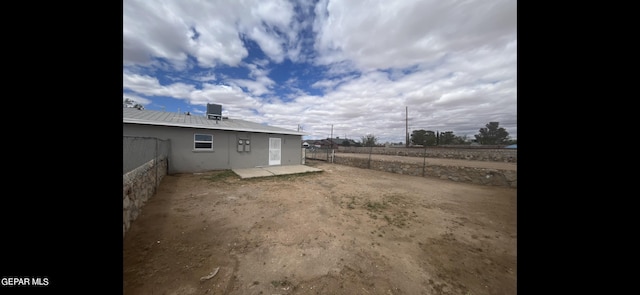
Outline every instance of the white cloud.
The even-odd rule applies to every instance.
[[[202,89],[197,89],[193,86],[182,83],[175,83],[167,85],[161,85],[156,78],[135,74],[130,74],[126,73],[123,77],[123,88],[133,92],[137,95],[152,96],[164,96],[182,99],[192,105],[201,106],[206,106],[207,103],[215,103],[224,105],[228,110],[244,114],[251,113],[250,110],[259,108],[262,104],[255,98],[243,92],[239,87],[231,85],[204,83]],[[245,112],[239,112],[242,110],[249,110]]]
[[[281,62],[286,55],[284,48],[288,42],[296,42],[297,32],[292,29],[291,24],[294,15],[292,3],[284,0],[272,1],[251,0],[247,1],[226,1],[222,0],[206,1],[161,0],[157,1],[131,0],[123,2],[123,62],[125,66],[136,65],[151,65],[154,58],[165,58],[177,69],[184,69],[187,65],[187,55],[195,57],[199,65],[205,67],[214,67],[219,64],[237,66],[249,54],[241,39],[241,35],[246,35],[258,43],[267,56],[277,62]]]
[[[327,138],[327,126],[334,125],[334,134],[345,135],[358,139],[368,133],[374,134],[383,141],[404,142],[406,109],[409,111],[409,131],[420,129],[439,131],[452,131],[459,136],[475,134],[490,121],[502,122],[501,127],[506,127],[513,137],[515,124],[505,125],[516,122],[515,77],[515,60],[502,61],[503,56],[496,57],[488,54],[475,56],[479,59],[477,63],[471,63],[465,59],[450,59],[443,67],[431,68],[418,68],[409,73],[401,75],[380,71],[372,71],[357,77],[345,77],[344,79],[322,80],[313,85],[327,89],[323,96],[301,96],[290,103],[271,105],[269,121],[284,124],[293,122],[305,126],[305,131],[311,133],[311,138]],[[494,76],[486,75],[493,72],[502,73]],[[488,68],[482,67],[483,62]]]
[[[204,82],[211,82],[216,81],[216,75],[213,73],[207,73],[209,74],[201,75],[195,75],[197,76],[193,77],[193,80]]]
[[[136,64],[149,65],[152,61],[152,57],[159,57],[166,58],[178,68],[183,68],[187,57],[186,52],[188,52],[188,37],[189,27],[179,16],[174,13],[176,7],[170,3],[160,3],[145,1],[125,1],[123,8],[123,61],[125,65]]]
[[[271,92],[265,84],[265,83],[257,81],[246,79],[231,79],[226,81],[234,85],[248,89],[251,94],[258,96],[260,96]]]
[[[382,141],[405,141],[405,109],[409,111],[409,129],[448,131],[471,137],[489,122],[496,121],[513,135],[517,134],[516,124],[517,70],[516,0],[440,1],[435,0],[351,1],[308,0],[296,2],[303,13],[295,15],[292,2],[251,0],[245,1],[191,1],[163,0],[155,1],[129,0],[124,2],[123,47],[124,60],[123,91],[139,98],[158,96],[172,97],[189,103],[197,113],[209,103],[223,104],[223,115],[293,129],[300,125],[315,138],[328,137],[332,124],[336,135],[358,139],[368,133],[374,134]],[[287,58],[294,62],[308,61],[325,67],[308,81],[310,75],[301,75],[305,68],[289,67],[290,74],[280,86],[269,76],[270,71]],[[190,69],[194,63],[187,58],[191,54],[200,66],[213,67],[206,72],[191,76],[185,72],[168,74],[164,77],[177,77],[172,83],[162,83],[149,71],[133,70],[148,67],[165,71]],[[256,42],[267,57],[259,59],[245,59],[249,53],[241,38],[247,38]],[[245,77],[229,77],[216,69],[222,65],[247,68],[250,73]],[[316,36],[301,35],[302,30],[311,28]],[[282,88],[290,89],[290,93],[284,95],[278,92]],[[159,62],[157,58],[167,59],[167,63]],[[309,95],[320,90],[322,95]],[[191,85],[192,80],[203,82]]]
[[[235,85],[248,89],[251,94],[257,96],[261,96],[265,94],[272,93],[271,89],[275,83],[273,80],[268,77],[269,71],[259,67],[265,63],[259,62],[255,64],[242,64],[250,70],[249,77],[253,78],[253,80],[247,79],[227,79],[226,82]]]
[[[147,96],[165,96],[185,99],[189,98],[190,93],[195,90],[195,86],[179,82],[168,85],[160,85],[159,81],[154,77],[137,74],[124,73],[123,76],[123,89],[132,91]]]
[[[137,103],[144,105],[147,105],[151,103],[151,100],[139,96],[134,94],[127,93],[123,93],[123,103],[125,99],[129,99],[135,101],[133,102]]]
[[[446,52],[467,52],[479,47],[499,48],[516,38],[516,1],[511,0],[445,1],[434,0],[392,1],[364,0],[366,1],[320,1],[316,6],[316,18],[313,29],[318,33],[315,45],[320,54],[317,61],[321,64],[329,64],[347,60],[352,61],[361,70],[400,68],[422,63],[433,62],[443,57]]]

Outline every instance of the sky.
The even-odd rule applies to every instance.
[[[358,141],[366,135],[374,135],[380,142],[405,143],[407,133],[420,129],[438,132],[452,131],[455,135],[472,139],[490,122],[496,122],[508,132],[511,139],[517,139],[517,0],[429,0],[359,1],[213,0],[128,0],[123,2],[123,99],[131,99],[151,110],[205,115],[208,103],[222,105],[222,116],[305,132],[303,139],[348,138]]]

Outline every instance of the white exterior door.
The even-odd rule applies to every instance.
[[[281,138],[269,138],[269,165],[280,165],[281,163]]]

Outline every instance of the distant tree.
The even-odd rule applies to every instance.
[[[349,147],[351,145],[349,140],[345,140],[347,139],[343,140],[342,145],[346,147]]]
[[[470,144],[469,140],[467,135],[466,134],[462,136],[455,136],[453,140],[452,144],[461,145]]]
[[[436,135],[433,131],[420,129],[422,130],[416,130],[412,131],[411,138],[411,143],[415,145],[432,146],[436,144],[437,140]]]
[[[455,143],[455,136],[452,131],[445,131],[447,132],[442,132],[439,134],[438,143],[440,145],[450,145]]]
[[[129,98],[125,98],[123,101],[123,107],[130,108],[144,109],[144,107],[142,104],[138,103],[133,100]]]
[[[419,130],[413,130],[410,136],[410,140],[411,144],[416,145],[423,145],[426,141],[426,130],[421,129]]]
[[[478,143],[488,145],[492,145],[505,144],[509,139],[509,133],[503,128],[499,126],[499,122],[490,122],[483,128],[479,129],[479,134],[475,135],[475,138]]]
[[[123,107],[125,107],[129,108],[134,106],[135,102],[135,101],[129,98],[125,98],[123,101]]]
[[[378,138],[376,137],[372,134],[368,134],[366,135],[361,137],[362,143],[362,145],[369,147],[375,146],[377,144]]]
[[[435,146],[437,143],[437,138],[435,132],[428,130],[427,131],[425,135],[425,145],[428,146]]]

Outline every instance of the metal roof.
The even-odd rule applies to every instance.
[[[183,113],[178,113],[148,110],[133,108],[123,108],[123,123],[150,125],[197,128],[236,131],[298,135],[307,135],[306,133],[262,124],[238,119],[232,119],[212,120],[203,115],[187,115]]]

